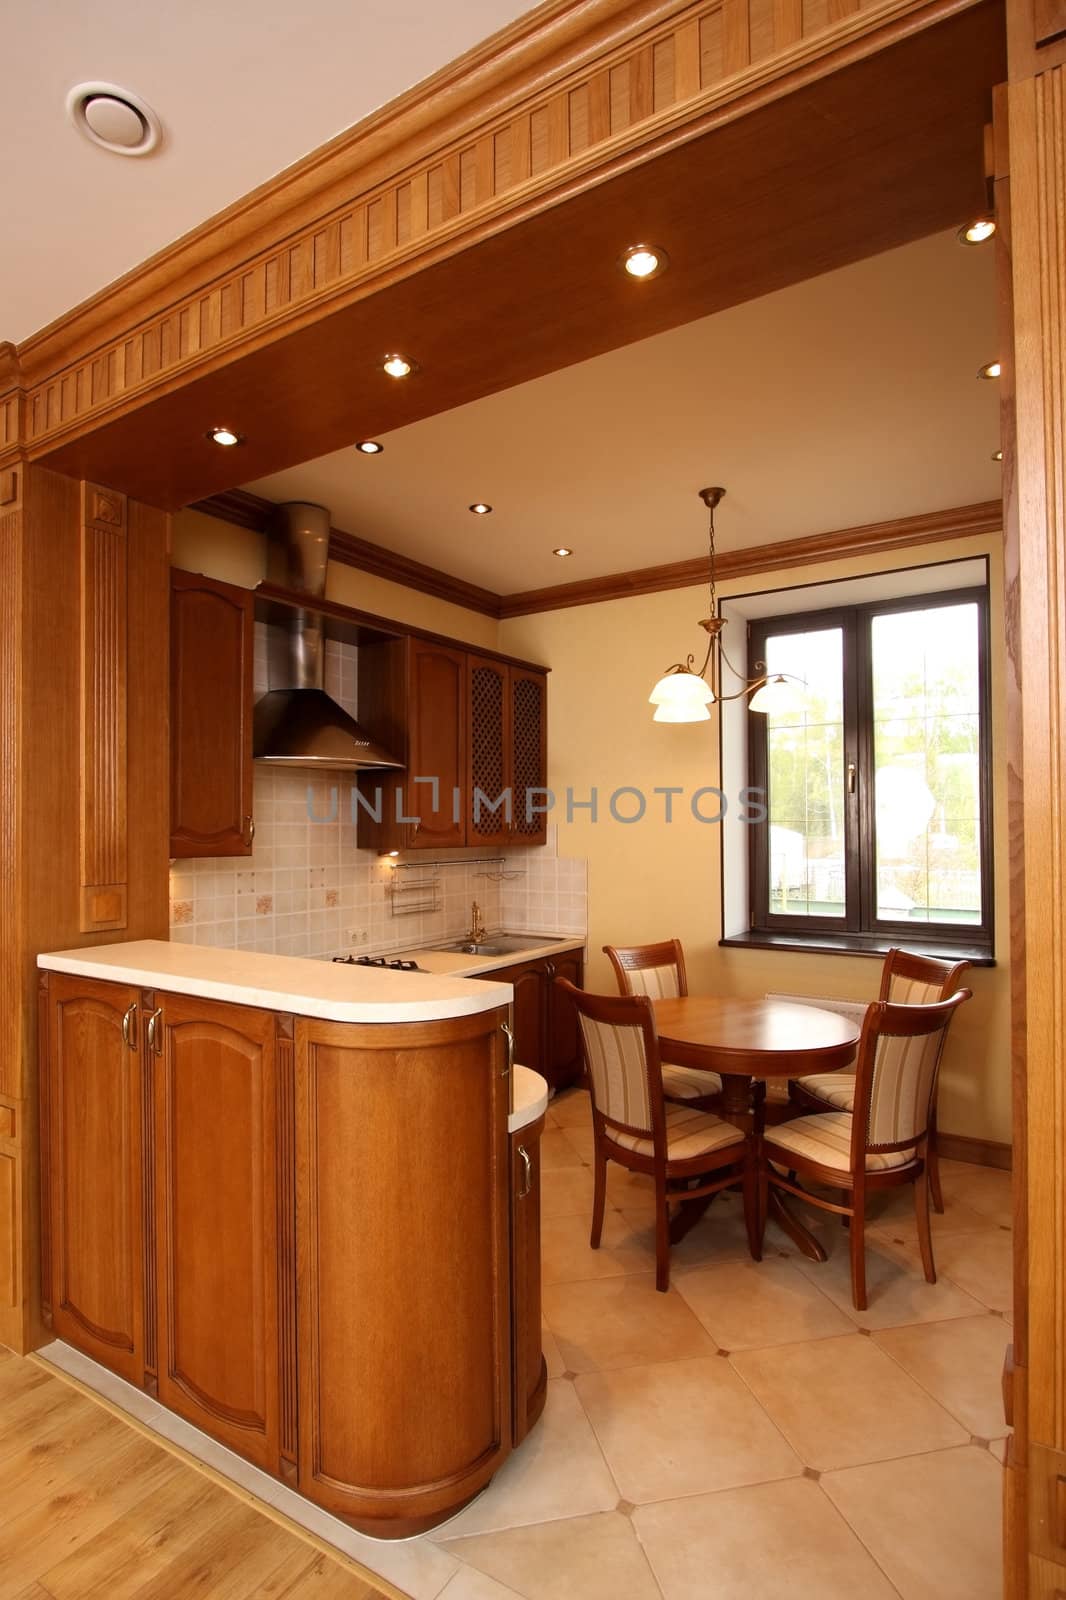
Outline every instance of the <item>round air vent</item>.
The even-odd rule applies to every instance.
[[[156,148],[162,138],[162,130],[156,114],[135,94],[116,85],[102,82],[88,82],[77,85],[69,92],[66,102],[67,113],[76,128],[90,141],[107,150],[127,156],[143,156]]]

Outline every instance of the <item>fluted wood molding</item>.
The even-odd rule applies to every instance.
[[[127,533],[125,496],[83,483],[81,536],[80,815],[81,932],[122,929],[127,922]]]
[[[814,0],[802,6],[763,0],[553,0],[236,204],[18,348],[15,376],[0,369],[0,456],[20,439],[35,458],[174,388],[421,269],[751,108],[973,4],[973,0]]]

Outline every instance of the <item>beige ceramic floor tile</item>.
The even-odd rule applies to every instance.
[[[631,1275],[545,1286],[542,1308],[568,1370],[576,1373],[714,1355],[715,1345],[675,1289],[659,1294],[651,1277]]]
[[[826,1263],[813,1262],[797,1253],[793,1258],[797,1267],[858,1326],[871,1329],[976,1315],[984,1309],[982,1303],[943,1275],[936,1284],[926,1284],[917,1252],[894,1244],[880,1235],[868,1234],[866,1242],[867,1311],[859,1312],[852,1305],[848,1237],[844,1229],[836,1228],[820,1235],[831,1255]],[[952,1236],[952,1242],[969,1236]],[[939,1248],[935,1253],[939,1264]]]
[[[671,1281],[679,1281],[688,1272],[738,1258],[751,1259],[742,1208],[738,1200],[731,1194],[715,1198],[706,1214],[671,1251]],[[616,1214],[625,1232],[621,1235],[615,1234],[612,1252],[627,1272],[655,1273],[655,1227],[653,1211],[624,1209]]]
[[[610,1160],[607,1164],[606,1192],[608,1204],[619,1209],[638,1213],[653,1218],[655,1213],[655,1193],[653,1180],[646,1175],[630,1171]]]
[[[560,1127],[545,1130],[540,1142],[541,1166],[542,1172],[547,1173],[561,1169],[580,1167],[585,1164],[568,1138],[568,1130]]]
[[[578,1089],[569,1089],[553,1097],[549,1104],[549,1108],[558,1126],[591,1125],[590,1098],[586,1090]]]
[[[448,1523],[433,1531],[431,1539],[437,1543],[464,1536],[614,1509],[620,1496],[571,1381],[562,1379],[549,1383],[544,1416],[479,1497]]]
[[[544,1323],[542,1327],[542,1352],[546,1363],[547,1373],[549,1380],[562,1376],[565,1368],[554,1336]]]
[[[937,1404],[868,1337],[853,1335],[736,1354],[730,1361],[807,1465],[825,1471],[968,1443],[969,1434]]]
[[[804,1466],[740,1378],[719,1355],[706,1358],[582,1375],[575,1385],[623,1498],[637,1504],[799,1475]]]
[[[614,1512],[573,1518],[454,1541],[448,1545],[450,1552],[500,1581],[529,1600],[659,1600],[660,1592],[628,1516]]]
[[[757,1262],[746,1259],[683,1274],[676,1288],[720,1347],[731,1351],[842,1335],[851,1332],[854,1324],[789,1260],[773,1257]]]
[[[633,1520],[666,1600],[857,1600],[896,1600],[893,1588],[815,1482],[803,1478],[639,1507]]]
[[[457,1573],[440,1593],[439,1600],[525,1600],[518,1592],[506,1587],[482,1573],[471,1568],[464,1568]]]
[[[542,1283],[546,1285],[624,1274],[633,1267],[616,1258],[614,1246],[628,1240],[630,1231],[618,1211],[609,1208],[605,1215],[600,1247],[594,1250],[590,1244],[591,1214],[542,1219],[541,1230]]]
[[[1010,1335],[1001,1318],[984,1316],[879,1331],[873,1337],[919,1384],[948,1410],[969,1433],[985,1440],[1003,1435],[1006,1427],[1002,1403],[1001,1378],[1005,1351]]]
[[[566,1140],[582,1163],[592,1166],[594,1158],[594,1136],[590,1120],[588,1125],[580,1124],[567,1125],[560,1130]]]
[[[938,1272],[993,1311],[1010,1312],[1012,1305],[1012,1276],[1013,1270],[1012,1239],[1011,1234],[997,1228],[979,1235],[952,1235],[943,1239],[937,1244],[935,1253]]]
[[[581,1215],[591,1224],[593,1197],[593,1176],[589,1167],[575,1166],[550,1171],[543,1174],[541,1189],[541,1219],[560,1216]]]
[[[821,1485],[906,1600],[997,1600],[1001,1593],[1001,1517],[1002,1471],[988,1451],[967,1447],[826,1474]]]
[[[958,1202],[983,1215],[991,1222],[997,1225],[1011,1226],[1013,1222],[1012,1193],[1012,1178],[1009,1172],[962,1163],[952,1164],[947,1169],[942,1162],[942,1178],[946,1207],[946,1215],[950,1213],[953,1204]]]
[[[939,1214],[931,1210],[931,1230],[934,1243],[943,1235],[988,1231],[990,1225],[988,1217],[970,1207],[955,1196],[947,1200],[945,1214]],[[915,1249],[918,1243],[917,1223],[913,1203],[908,1206],[879,1216],[868,1224],[868,1233],[878,1235]]]

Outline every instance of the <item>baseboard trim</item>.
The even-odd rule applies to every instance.
[[[1012,1170],[1012,1148],[1010,1144],[942,1132],[938,1133],[938,1153],[945,1159],[962,1161],[1007,1171]]]

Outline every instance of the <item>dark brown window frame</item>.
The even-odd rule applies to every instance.
[[[749,663],[764,659],[767,636],[839,627],[843,630],[844,765],[854,761],[858,779],[854,796],[845,795],[845,917],[834,918],[770,912],[768,878],[769,818],[749,829],[749,924],[751,940],[785,938],[796,946],[823,944],[828,935],[836,944],[859,949],[901,943],[992,951],[994,933],[991,708],[988,587],[981,585],[756,619],[748,623]],[[876,616],[962,604],[976,603],[978,613],[981,925],[881,919],[876,918],[876,843],[872,784],[862,780],[873,768],[870,643],[872,619]],[[767,793],[767,721],[756,712],[748,712],[748,783],[754,788]]]

